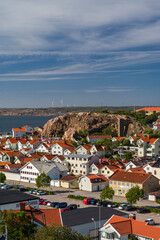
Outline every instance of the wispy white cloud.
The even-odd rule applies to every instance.
[[[1,32],[0,43],[0,51],[17,53],[22,52],[42,51],[45,55],[47,50],[57,51],[60,54],[65,51],[71,54],[76,54],[82,52],[90,53],[118,49],[125,49],[129,47],[141,46],[148,44],[158,44],[160,39],[159,23],[158,19],[160,14],[160,4],[159,0],[153,0],[152,2],[148,0],[136,0],[132,1],[123,0],[119,1],[115,0],[102,0],[97,4],[97,0],[81,0],[83,1],[65,0],[58,1],[52,0],[46,0],[45,2],[41,0],[30,1],[20,0],[6,0],[0,2],[0,28]]]
[[[85,93],[97,93],[101,91],[99,90],[94,90],[90,89],[92,90],[84,90]]]

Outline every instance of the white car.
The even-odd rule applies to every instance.
[[[128,204],[122,204],[118,207],[119,208],[117,209],[124,210],[127,205]]]
[[[148,225],[155,225],[155,221],[152,219],[146,219],[145,222],[147,222]]]

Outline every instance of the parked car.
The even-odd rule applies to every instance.
[[[34,190],[35,189],[31,189],[29,192],[29,194],[33,194]]]
[[[27,189],[23,187],[21,187],[17,190],[23,192],[27,191]]]
[[[63,208],[59,211],[64,212],[69,211],[71,210],[67,207],[65,208]]]
[[[55,208],[63,208],[67,207],[67,203],[65,202],[62,202],[58,203],[56,206],[55,204]]]
[[[150,213],[150,210],[145,208],[139,208],[137,211],[137,213]]]
[[[109,201],[99,201],[95,204],[98,206],[99,206],[107,207],[109,203],[110,204],[112,203]]]
[[[38,190],[33,190],[32,194],[33,194],[37,195]]]
[[[135,209],[136,208],[130,205],[128,205],[124,207],[124,210],[127,211],[134,211]]]
[[[46,195],[46,192],[41,191],[37,191],[37,195]]]
[[[118,205],[116,204],[110,203],[112,204],[108,204],[107,207],[114,208],[118,207]]]
[[[120,210],[124,210],[125,207],[129,205],[126,204],[122,204],[118,207]]]
[[[95,200],[93,199],[95,198],[85,198],[83,201],[84,204],[91,204],[91,201]]]
[[[47,205],[48,201],[49,202],[51,201],[46,200],[42,202],[42,205]]]
[[[2,189],[10,189],[12,187],[9,185],[5,185],[0,188]]]
[[[152,219],[146,219],[145,222],[147,222],[148,225],[155,225],[155,221]]]
[[[77,207],[77,204],[71,204],[66,207],[69,208],[71,210],[77,209],[78,205]]]
[[[39,205],[42,205],[43,202],[47,200],[45,199],[39,199]]]
[[[96,199],[92,199],[90,202],[91,205],[95,205],[97,202],[97,200]]]
[[[58,204],[60,203],[58,202],[52,202],[51,205],[51,207],[54,207]]]
[[[47,204],[47,206],[51,206],[52,202],[50,201],[48,201]]]

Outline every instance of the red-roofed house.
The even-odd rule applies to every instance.
[[[147,223],[142,221],[138,221],[132,218],[129,218],[129,219],[119,216],[113,215],[104,225],[100,230],[100,240],[112,239],[121,240],[129,240],[131,235],[132,234],[140,240],[159,240],[160,238],[160,228],[148,225],[147,224]]]
[[[129,189],[136,186],[139,186],[139,188],[144,190],[144,193],[146,197],[149,192],[157,191],[155,190],[159,189],[159,179],[154,176],[150,174],[140,173],[135,172],[131,172],[117,171],[109,178],[109,186],[113,188],[114,190],[115,195],[121,196],[125,196]]]
[[[146,138],[142,138],[137,141],[138,149],[138,156],[141,157],[148,157],[159,156],[160,154],[160,139],[158,138],[150,138],[152,139]]]
[[[141,111],[145,111],[146,115],[151,115],[151,114],[160,112],[160,107],[146,107],[144,108],[139,109],[135,110],[138,112]]]
[[[99,175],[88,175],[84,176],[81,176],[79,179],[79,188],[80,190],[91,191],[91,192],[96,191],[100,191],[104,189],[104,188],[108,186],[109,181],[108,180],[105,176],[101,175],[97,176]]]

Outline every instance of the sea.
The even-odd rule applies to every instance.
[[[46,122],[51,119],[54,118],[59,115],[54,115],[52,116],[0,116],[0,133],[8,133],[12,132],[12,128],[21,127],[28,125],[32,127],[42,126],[43,127]]]

